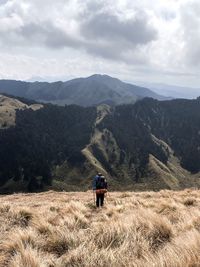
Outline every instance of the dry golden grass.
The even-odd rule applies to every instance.
[[[160,267],[195,267],[200,266],[200,191],[190,189],[177,192],[164,190],[159,192],[125,193],[110,193],[106,200],[105,206],[101,209],[95,209],[92,192],[80,193],[49,192],[36,194],[17,194],[0,197],[0,266],[5,267],[71,267],[75,266],[86,267],[100,266],[105,267],[121,267],[130,266],[149,267],[153,266]]]

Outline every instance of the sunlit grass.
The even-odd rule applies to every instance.
[[[97,266],[106,267],[130,266],[149,267],[153,266],[186,267],[199,266],[200,262],[200,190],[186,190],[178,192],[163,190],[159,192],[150,192],[134,193],[130,192],[120,193],[110,193],[106,199],[105,206],[101,209],[95,209],[92,192],[80,193],[60,193],[51,191],[38,194],[17,194],[0,197],[0,266],[23,267],[53,267],[84,266],[90,267]]]

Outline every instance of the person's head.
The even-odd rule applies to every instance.
[[[98,176],[102,176],[102,172],[101,174],[99,171]]]

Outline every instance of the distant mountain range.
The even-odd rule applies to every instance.
[[[179,100],[160,101],[149,98],[142,99],[133,104],[114,106],[109,106],[105,104],[93,107],[83,107],[75,105],[63,106],[48,104],[39,105],[21,98],[16,99],[0,96],[0,116],[2,120],[0,132],[0,193],[23,191],[34,191],[47,189],[66,190],[88,190],[91,186],[92,177],[98,171],[102,172],[108,179],[110,190],[143,190],[178,189],[193,186],[200,187],[200,98],[193,100]]]
[[[107,104],[114,105],[131,103],[135,103],[136,101],[145,97],[150,97],[155,99],[162,100],[167,98],[154,92],[147,88],[134,85],[122,82],[118,79],[105,75],[100,75],[96,74],[86,78],[79,78],[71,80],[64,82],[59,81],[50,83],[46,82],[27,82],[11,80],[0,80],[0,93],[4,93],[15,96],[23,97],[29,99],[35,100],[41,102],[49,102],[54,104],[63,105],[76,104],[82,106],[95,106],[101,104]]]
[[[150,89],[158,94],[160,94],[166,97],[177,98],[193,99],[199,97],[200,95],[200,88],[196,88],[179,86],[165,84],[159,83],[151,83],[139,82],[135,82],[138,86],[142,86]]]

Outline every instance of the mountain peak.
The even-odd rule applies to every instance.
[[[94,74],[86,78],[88,79],[103,80],[107,79],[114,80],[116,79],[117,81],[118,79],[115,78],[105,74]]]

